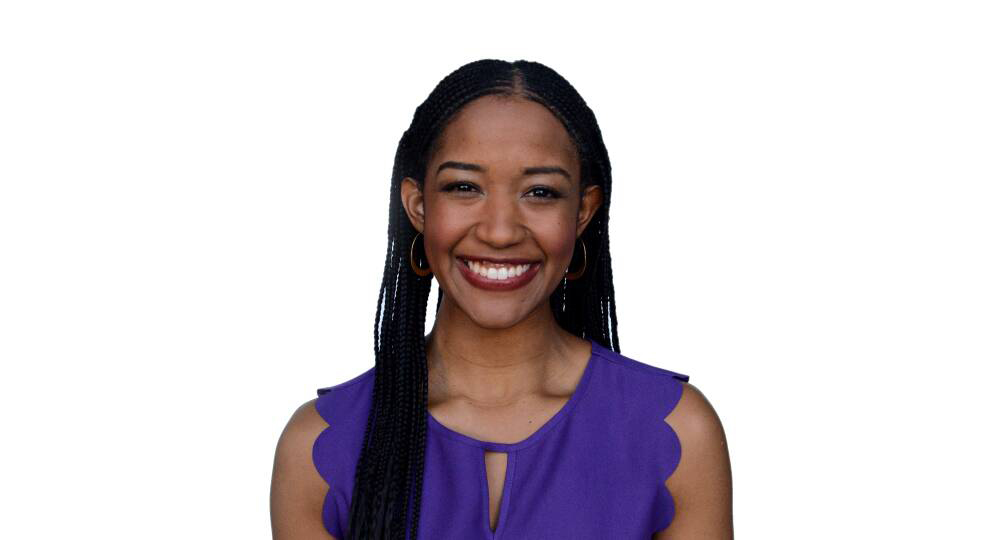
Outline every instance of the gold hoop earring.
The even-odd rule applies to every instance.
[[[417,263],[414,254],[414,248],[416,241],[422,235],[421,233],[417,233],[410,245],[410,252],[409,259],[411,268],[415,274],[421,277],[425,277],[430,276],[432,272],[429,267],[420,267]]]
[[[576,272],[566,272],[564,277],[568,280],[572,281],[576,280],[582,276],[586,268],[587,264],[587,253],[585,244],[582,237],[580,240],[581,242],[583,254],[583,263],[580,271]]]

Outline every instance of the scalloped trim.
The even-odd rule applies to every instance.
[[[687,376],[682,376],[685,378],[677,377],[673,377],[679,381],[684,381],[676,383],[677,391],[677,395],[676,399],[672,400],[672,406],[665,412],[662,424],[662,428],[668,432],[675,450],[672,454],[676,457],[672,461],[672,466],[669,470],[664,472],[660,487],[660,498],[670,510],[660,517],[658,524],[654,527],[653,535],[669,527],[676,515],[676,506],[672,495],[666,483],[679,466],[681,461],[682,447],[679,437],[667,420],[670,415],[680,402],[684,393],[684,385],[687,381]]]
[[[365,382],[371,383],[376,369],[374,365],[359,374],[338,384],[317,389],[316,410],[319,415],[327,424],[314,440],[311,452],[311,459],[318,473],[329,486],[323,500],[322,517],[324,528],[334,537],[342,539],[347,528],[348,511],[346,498],[339,475],[344,473],[333,469],[338,458],[335,437],[335,432],[331,433],[332,428],[339,425],[335,410],[340,404],[340,400],[335,393]]]
[[[640,361],[604,347],[602,357],[623,368],[648,373],[663,378],[667,381],[671,381],[676,388],[676,395],[666,401],[665,410],[661,410],[663,418],[660,429],[666,431],[672,443],[674,457],[670,470],[664,471],[662,480],[659,487],[659,497],[662,503],[671,510],[664,515],[658,516],[658,522],[654,529],[654,534],[667,528],[673,520],[676,514],[676,509],[672,495],[666,485],[667,480],[677,469],[680,463],[682,447],[679,437],[667,421],[669,416],[681,401],[684,391],[684,384],[690,380],[688,375],[662,368]]]
[[[317,459],[317,456],[323,454],[323,450],[330,439],[330,435],[332,424],[325,411],[326,400],[333,389],[343,385],[353,383],[356,379],[336,386],[318,389],[318,397],[314,405],[318,414],[328,425],[319,433],[314,441],[311,451],[311,460],[318,473],[328,486],[327,491],[323,498],[321,513],[322,522],[325,529],[336,538],[340,539],[344,538],[344,533],[341,527],[341,518],[334,505],[332,497],[336,480],[332,483],[330,482],[331,472],[325,468],[322,460]]]

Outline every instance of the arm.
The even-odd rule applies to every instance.
[[[681,457],[677,468],[666,482],[675,502],[675,516],[673,522],[665,529],[655,535],[653,540],[731,540],[733,536],[732,511],[732,489],[730,463],[725,436],[721,422],[714,409],[701,392],[690,383],[683,383],[683,394],[678,404],[666,419],[677,435],[681,444]]]
[[[312,450],[316,438],[328,425],[315,410],[315,399],[300,406],[295,412],[284,429],[278,442],[275,454],[270,497],[270,506],[273,540],[337,540],[325,530],[322,521],[322,503],[329,487],[313,465]]]

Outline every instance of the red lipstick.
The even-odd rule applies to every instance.
[[[517,289],[522,287],[529,283],[535,276],[541,265],[539,262],[529,262],[530,266],[526,271],[519,275],[501,280],[488,278],[472,271],[464,259],[456,257],[457,264],[456,265],[466,280],[473,285],[479,288],[492,291],[508,291]]]

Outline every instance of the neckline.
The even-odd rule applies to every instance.
[[[591,352],[581,377],[574,391],[562,408],[555,413],[552,417],[533,433],[524,439],[514,443],[502,443],[480,440],[453,430],[444,425],[434,418],[427,408],[427,425],[434,431],[440,435],[457,442],[483,448],[488,451],[507,452],[523,449],[536,443],[566,417],[580,399],[586,392],[596,358],[600,353],[602,346],[593,339],[587,338],[591,345]]]

